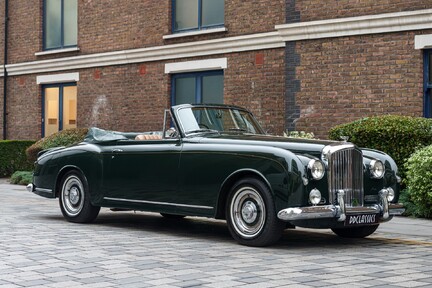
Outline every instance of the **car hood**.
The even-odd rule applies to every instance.
[[[336,141],[316,140],[283,137],[281,136],[262,135],[248,134],[236,135],[220,134],[222,135],[213,134],[205,137],[199,137],[198,141],[201,143],[218,144],[245,145],[254,145],[275,147],[285,149],[297,154],[305,154],[312,155],[319,158],[324,147],[335,142]]]

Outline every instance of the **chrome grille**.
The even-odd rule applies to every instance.
[[[335,203],[337,199],[337,191],[342,190],[345,192],[345,204],[348,206],[363,206],[364,202],[363,171],[363,159],[362,152],[357,149],[351,143],[347,143],[336,146],[328,146],[327,152],[325,152],[324,156],[328,162],[328,168],[329,198],[330,203]]]

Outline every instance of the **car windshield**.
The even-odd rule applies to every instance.
[[[247,111],[230,107],[185,107],[178,111],[179,120],[184,130],[185,134],[189,134],[203,132],[236,133],[264,134],[262,129],[253,116]]]

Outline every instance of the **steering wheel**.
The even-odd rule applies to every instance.
[[[199,128],[204,129],[211,129],[205,124],[201,123],[197,124],[199,125]]]

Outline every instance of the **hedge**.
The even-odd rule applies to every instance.
[[[406,192],[406,199],[408,203],[412,202],[414,204],[412,207],[408,206],[407,212],[415,216],[421,217],[432,218],[432,145],[431,145],[417,151],[410,157],[406,163],[406,183],[408,188]]]
[[[35,143],[26,150],[27,157],[30,161],[34,161],[37,159],[37,155],[40,151],[51,148],[63,146],[69,146],[83,141],[88,131],[88,128],[75,128],[73,129],[63,130],[41,139]]]
[[[329,132],[329,138],[335,140],[341,140],[341,136],[348,136],[348,141],[353,143],[360,147],[376,149],[384,152],[390,155],[397,163],[401,176],[405,179],[405,161],[417,150],[428,145],[432,144],[432,119],[416,117],[390,115],[382,116],[370,117],[334,127]]]
[[[31,183],[32,183],[33,172],[29,171],[17,171],[13,173],[10,178],[10,184],[27,185]]]
[[[4,141],[0,141],[0,177],[9,177],[13,173],[18,170],[33,170],[33,161],[29,161],[26,156],[25,152],[28,147],[35,143],[35,141],[8,140],[2,140]]]

